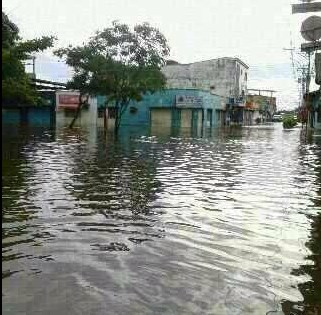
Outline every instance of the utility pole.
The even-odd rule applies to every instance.
[[[307,52],[308,56],[308,66],[306,80],[306,92],[308,95],[309,91],[310,84],[311,78],[311,70],[310,72],[311,64],[311,52],[310,50]]]
[[[308,89],[306,85],[307,81],[307,74],[308,68],[306,67],[300,67],[296,70],[300,71],[299,77],[298,79],[298,83],[301,83],[301,101],[303,104],[303,97]]]
[[[34,56],[32,56],[32,60],[33,70],[33,74],[34,78],[36,78],[35,63],[36,57]]]
[[[31,58],[32,62],[33,63],[25,63],[25,65],[32,65],[32,75],[33,79],[36,79],[36,74],[35,65],[36,57],[34,56],[32,56],[28,59],[30,60]]]

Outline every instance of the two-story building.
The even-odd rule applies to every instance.
[[[253,119],[249,119],[252,121],[254,120],[262,122],[271,122],[274,114],[275,114],[277,108],[276,105],[276,99],[272,94],[276,91],[271,90],[257,89],[248,89],[248,94],[246,97],[246,103],[244,115],[247,115],[249,118],[252,114]]]
[[[167,84],[168,88],[200,89],[225,98],[227,99],[226,106],[226,120],[229,121],[242,124],[243,122],[243,111],[245,104],[247,91],[248,67],[244,62],[237,58],[223,57],[225,58],[221,58],[203,61],[187,64],[181,64],[173,62],[165,66],[162,70],[167,80]]]

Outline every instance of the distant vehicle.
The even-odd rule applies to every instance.
[[[277,114],[272,117],[272,122],[282,122],[282,117],[283,119],[282,115],[279,115]]]

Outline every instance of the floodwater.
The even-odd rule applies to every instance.
[[[321,314],[321,275],[320,271],[321,221],[321,139],[318,135],[306,138],[300,128],[285,132],[280,124],[240,129],[213,130],[201,136],[185,134],[167,135],[163,132],[129,130],[121,133],[117,139],[101,130],[57,130],[12,128],[3,129],[2,178],[2,241],[2,297],[4,314],[233,314]]]

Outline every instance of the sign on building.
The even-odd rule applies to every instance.
[[[200,96],[181,95],[176,95],[176,107],[191,108],[201,108],[203,105],[203,98]]]
[[[77,109],[79,104],[79,92],[71,92],[68,91],[64,92],[57,92],[57,108],[60,109],[64,108],[65,109]]]

